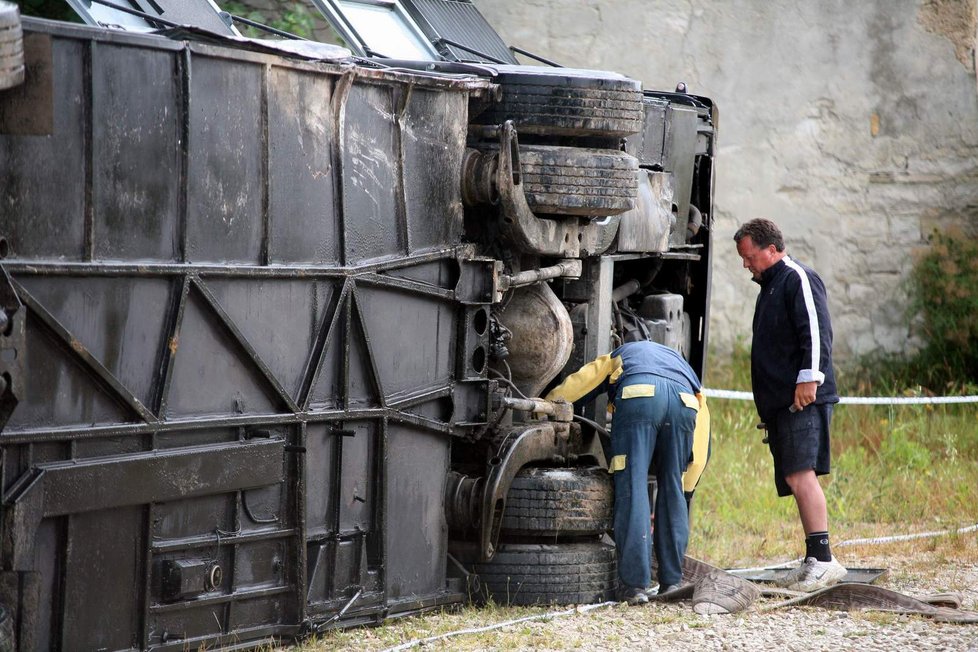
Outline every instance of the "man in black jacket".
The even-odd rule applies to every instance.
[[[738,253],[761,288],[755,307],[751,356],[751,374],[755,405],[762,421],[766,424],[770,449],[774,460],[775,482],[779,496],[794,496],[806,537],[805,561],[786,577],[782,584],[793,590],[814,591],[836,583],[845,576],[847,570],[830,554],[826,500],[817,476],[830,473],[830,450],[829,431],[833,404],[838,402],[831,356],[832,332],[824,284],[818,274],[787,255],[781,230],[770,220],[754,219],[743,224],[734,235]]]

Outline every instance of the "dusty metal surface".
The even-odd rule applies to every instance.
[[[544,283],[514,290],[512,295],[499,312],[499,321],[513,333],[509,346],[511,354],[510,368],[512,372],[512,380],[526,396],[541,396],[544,388],[567,364],[573,344],[573,328],[567,311],[551,288]]]
[[[333,614],[360,592],[345,614],[360,619],[463,598],[445,577],[444,514],[440,500],[401,501],[399,495],[441,496],[457,414],[476,422],[485,412],[452,387],[477,371],[458,367],[469,356],[451,334],[472,328],[454,294],[462,259],[460,183],[445,183],[445,171],[459,168],[465,139],[466,89],[369,75],[359,80],[353,70],[142,37],[44,25],[32,28],[51,42],[57,111],[53,135],[44,145],[26,136],[3,135],[5,269],[25,310],[6,310],[11,325],[25,329],[11,388],[25,386],[2,431],[5,574],[4,605],[20,605],[20,648],[183,648],[191,641],[225,641],[302,630],[307,620]],[[157,581],[174,563],[219,570],[220,582]]]

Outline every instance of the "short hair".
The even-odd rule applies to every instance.
[[[750,237],[751,241],[759,248],[765,248],[770,245],[774,245],[777,252],[782,252],[785,250],[784,239],[781,231],[775,223],[769,220],[761,218],[757,218],[748,221],[741,225],[735,233],[733,237],[734,241],[738,243],[745,237]]]

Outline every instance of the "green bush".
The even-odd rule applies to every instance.
[[[30,16],[69,22],[81,22],[74,10],[63,0],[23,0],[19,3],[21,15]]]
[[[316,17],[307,7],[304,3],[291,1],[279,2],[277,10],[267,13],[251,8],[245,3],[233,0],[229,1],[218,0],[218,4],[228,13],[307,39],[313,38],[313,32],[316,26]],[[253,38],[267,38],[271,36],[268,32],[239,23],[237,26],[242,35]]]
[[[317,13],[313,13],[306,3],[293,0],[284,0],[277,3],[275,8],[266,12],[252,8],[248,3],[235,0],[224,1],[218,0],[220,8],[229,13],[303,38],[314,39],[314,31],[317,27],[317,21],[322,22]],[[19,3],[21,11],[24,15],[71,22],[80,22],[79,17],[65,0],[23,0]],[[253,38],[268,38],[273,37],[269,32],[239,23],[237,26],[242,35]],[[117,4],[126,5],[125,1]]]
[[[926,343],[911,362],[914,369],[924,379],[936,385],[945,385],[950,382],[967,381],[978,382],[978,262],[978,238],[968,237],[955,229],[945,233],[935,230],[929,238],[929,247],[918,256],[910,279],[911,297],[910,310],[922,318],[921,333]]]
[[[978,393],[978,308],[978,238],[967,236],[956,229],[943,233],[936,230],[928,239],[929,245],[916,253],[914,267],[909,278],[908,320],[923,342],[919,350],[909,355],[872,353],[836,367],[840,391],[845,394],[864,395],[918,396],[937,395],[968,395]]]

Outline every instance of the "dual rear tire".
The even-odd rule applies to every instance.
[[[508,495],[500,535],[502,542],[492,560],[485,562],[475,560],[471,549],[467,560],[472,570],[481,580],[480,598],[508,605],[579,604],[613,600],[617,584],[616,548],[602,539],[612,526],[613,494],[610,476],[603,468],[586,468],[525,468],[515,477]]]
[[[490,562],[474,564],[473,570],[479,575],[484,598],[506,605],[586,604],[613,599],[617,583],[616,551],[613,545],[595,540],[588,542],[543,544],[539,543],[504,543]]]
[[[0,90],[12,88],[20,84],[24,81],[25,70],[23,44],[23,36],[19,12],[17,5],[9,2],[0,1]]]
[[[534,70],[524,68],[519,70],[502,70],[493,81],[500,86],[500,98],[474,117],[474,123],[488,125],[501,124],[507,120],[513,120],[519,133],[541,136],[623,138],[642,130],[644,117],[643,98],[640,82],[625,77],[593,71],[538,68]]]

